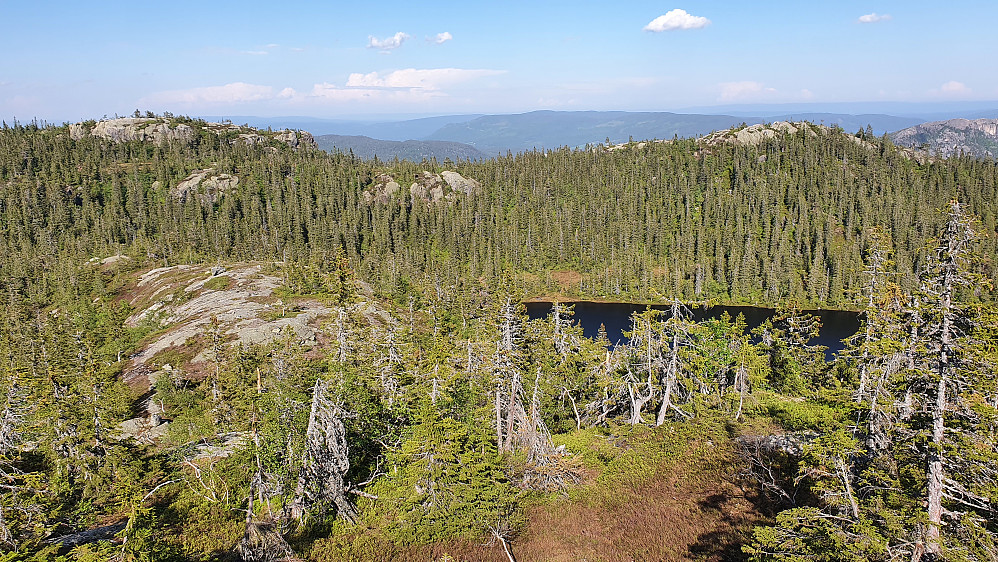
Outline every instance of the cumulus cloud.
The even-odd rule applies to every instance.
[[[198,87],[189,89],[171,90],[155,93],[143,99],[143,103],[154,104],[173,104],[188,105],[211,104],[227,104],[251,102],[294,97],[295,91],[291,88],[286,88],[277,93],[272,86],[250,84],[242,82],[235,82],[221,86]]]
[[[433,43],[438,45],[453,39],[452,33],[444,31],[446,32],[438,33],[435,37],[428,39]]]
[[[367,74],[355,73],[349,75],[346,87],[387,88],[413,88],[425,90],[437,90],[443,87],[487,76],[502,74],[503,71],[480,69],[462,69],[456,68],[422,69],[409,68],[395,71],[382,75],[377,72],[372,72]]]
[[[496,70],[447,68],[435,69],[419,69],[409,68],[382,74],[378,72],[350,74],[343,87],[330,83],[315,84],[306,97],[339,102],[374,101],[398,103],[418,102],[448,97],[443,88],[487,76],[499,75],[505,72]]]
[[[741,81],[737,82],[727,82],[719,84],[721,90],[720,101],[734,101],[758,98],[777,93],[776,89],[769,87],[765,87],[762,83],[753,81]]]
[[[874,23],[891,20],[892,16],[889,14],[883,14],[871,13],[864,15],[860,16],[857,21],[860,23]]]
[[[360,88],[347,88],[339,87],[334,84],[325,82],[314,85],[308,96],[314,98],[321,98],[328,101],[358,101],[378,99],[383,97],[384,92],[379,90]]]
[[[388,52],[398,48],[402,45],[404,41],[412,37],[406,33],[400,31],[390,37],[384,39],[380,39],[373,36],[369,36],[368,48],[372,48],[377,49],[383,52]]]
[[[659,32],[679,30],[698,29],[708,25],[712,22],[705,17],[699,16],[694,16],[681,9],[676,8],[656,18],[647,24],[643,29],[646,31]]]
[[[958,95],[967,94],[971,93],[971,89],[961,82],[955,81],[949,81],[941,85],[940,91],[945,94]]]

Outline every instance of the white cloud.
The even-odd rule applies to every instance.
[[[445,68],[435,69],[418,69],[410,68],[391,72],[382,76],[377,72],[372,72],[367,74],[355,73],[349,75],[346,87],[387,88],[410,88],[426,90],[438,90],[442,87],[467,81],[482,77],[503,74],[501,70]]]
[[[706,26],[712,22],[705,17],[699,16],[694,16],[681,9],[676,8],[654,19],[643,28],[646,31],[659,32],[679,30],[698,29]]]
[[[434,37],[429,39],[429,41],[435,44],[441,44],[445,42],[453,39],[452,33],[444,31],[446,32],[439,33]]]
[[[956,81],[949,81],[941,85],[940,90],[942,93],[950,95],[962,95],[971,93],[971,89],[967,87],[964,83]]]
[[[331,83],[323,83],[319,84],[315,84],[308,96],[315,98],[321,98],[328,101],[352,101],[375,100],[383,97],[384,91],[375,89],[353,88],[343,88]]]
[[[380,50],[383,52],[387,52],[399,48],[405,40],[410,39],[411,36],[401,31],[390,37],[383,39],[379,39],[373,36],[369,36],[369,42],[368,47]]]
[[[381,74],[377,72],[351,74],[344,86],[326,82],[314,84],[310,90],[298,91],[290,87],[281,88],[237,82],[220,86],[213,86],[157,92],[139,100],[138,106],[198,108],[209,106],[232,105],[247,103],[291,105],[326,105],[332,103],[366,103],[417,104],[448,98],[452,95],[448,88],[480,78],[502,74],[506,71],[483,69],[462,69],[456,68],[422,69],[409,68]]]
[[[721,90],[720,101],[736,101],[750,99],[756,99],[777,93],[776,89],[769,87],[765,87],[762,83],[753,81],[742,81],[738,82],[728,82],[719,84]]]
[[[876,12],[860,16],[857,21],[860,23],[876,23],[882,21],[887,21],[892,19],[892,16],[889,14],[877,14]]]
[[[956,81],[949,81],[936,88],[931,89],[926,93],[934,98],[951,99],[964,99],[970,97],[974,93],[972,89],[962,82]]]
[[[294,96],[294,89],[286,88],[277,93],[272,86],[248,84],[241,81],[220,86],[198,87],[194,88],[157,92],[140,100],[146,104],[177,104],[186,105],[209,104],[226,104],[250,102],[274,99],[278,97],[286,98]]]
[[[240,51],[241,54],[244,54],[258,56],[267,55],[268,51],[263,50],[260,50],[256,51]]]
[[[383,75],[377,72],[350,74],[345,85],[341,87],[330,83],[316,84],[306,97],[338,102],[377,102],[410,103],[423,102],[434,99],[447,98],[449,94],[445,92],[444,88],[479,78],[501,74],[505,71],[496,70],[447,68],[435,69],[414,69],[410,68],[394,71]]]
[[[815,98],[813,92],[808,89],[804,88],[805,89],[801,89],[800,94],[801,98],[808,100]]]

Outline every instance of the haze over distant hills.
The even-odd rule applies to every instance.
[[[419,160],[423,158],[452,159],[473,159],[511,152],[558,148],[563,146],[576,147],[605,142],[620,143],[630,140],[665,139],[703,135],[742,124],[756,124],[783,121],[808,121],[853,132],[870,127],[876,136],[909,128],[934,119],[936,112],[951,108],[931,105],[882,104],[883,109],[898,109],[905,113],[842,113],[829,110],[840,106],[806,105],[735,106],[731,114],[608,111],[535,111],[517,114],[487,115],[451,115],[395,120],[337,120],[302,117],[228,117],[235,123],[245,123],[258,127],[304,129],[314,134],[320,147],[330,151],[334,146],[343,152],[352,151],[361,158],[402,159]],[[972,118],[998,117],[998,102],[980,103],[952,106],[948,119],[957,116]],[[842,109],[859,109],[882,106],[866,104],[840,104]],[[755,115],[746,113],[752,109],[761,110]],[[223,118],[209,117],[217,122]]]

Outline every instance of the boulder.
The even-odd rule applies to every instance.
[[[441,175],[444,181],[455,191],[462,192],[469,195],[480,190],[481,186],[477,180],[465,178],[456,172],[450,171],[443,171]]]
[[[154,118],[120,118],[99,121],[90,131],[82,122],[70,125],[70,136],[75,140],[79,140],[88,135],[104,138],[115,142],[140,141],[161,144],[170,141],[179,141],[188,142],[194,138],[194,130],[186,124],[178,124],[171,127],[169,120]]]
[[[212,204],[219,199],[224,192],[237,186],[239,182],[239,177],[228,174],[221,174],[213,175],[214,169],[210,168],[195,171],[179,183],[170,193],[179,200],[184,201],[193,196],[197,196],[203,203]]]

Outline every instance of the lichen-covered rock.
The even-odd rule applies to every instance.
[[[440,175],[427,171],[423,171],[410,186],[410,193],[414,200],[421,200],[431,203],[437,203],[441,201],[452,201],[463,195],[470,195],[480,190],[481,186],[476,180],[464,177],[454,171],[443,171]]]
[[[310,133],[303,131],[298,132],[290,130],[286,130],[277,134],[276,133],[274,139],[286,143],[292,148],[317,148],[317,144]]]
[[[179,183],[170,193],[179,200],[184,201],[193,196],[197,196],[203,203],[212,204],[219,199],[224,192],[237,186],[239,182],[239,177],[228,174],[212,175],[214,168],[196,170]]]
[[[140,141],[160,144],[172,141],[191,142],[195,137],[195,131],[190,125],[166,118],[150,117],[133,117],[100,120],[91,126],[88,121],[69,125],[69,134],[72,139],[77,141],[87,136],[99,137],[115,142]],[[268,144],[272,139],[286,144],[294,149],[302,149],[317,148],[317,143],[310,133],[303,131],[284,130],[275,132],[263,131],[245,125],[241,126],[230,123],[202,123],[201,129],[222,136],[227,136],[230,143],[243,143],[251,146]]]
[[[444,181],[455,191],[461,192],[467,195],[470,195],[480,190],[481,186],[478,181],[470,178],[465,178],[456,172],[450,171],[443,171],[441,175]]]
[[[373,182],[363,191],[363,197],[366,203],[372,203],[387,204],[399,191],[401,186],[389,174],[380,174],[374,178]]]
[[[77,123],[70,126],[70,137],[75,140],[79,140],[88,135],[107,139],[116,142],[139,141],[161,144],[171,141],[179,141],[188,142],[194,138],[194,132],[191,127],[183,123],[171,126],[169,120],[154,118],[118,118],[98,121],[90,131],[84,123]]]
[[[779,135],[784,134],[792,135],[802,131],[810,137],[816,137],[817,133],[814,128],[827,129],[823,127],[804,122],[797,123],[785,122],[780,121],[768,124],[758,124],[738,129],[731,129],[715,132],[703,138],[703,142],[711,146],[723,143],[727,143],[744,146],[749,145],[757,145],[768,139],[772,139]]]

